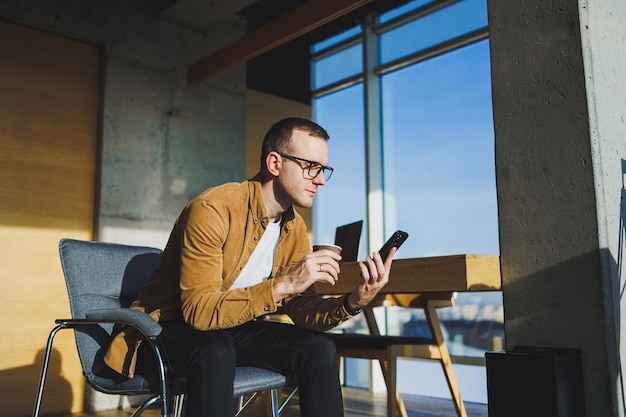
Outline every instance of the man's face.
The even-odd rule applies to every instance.
[[[325,181],[323,172],[318,175],[314,178],[310,178],[309,171],[309,163],[302,161],[290,159],[287,157],[281,157],[281,170],[276,183],[276,196],[279,201],[286,206],[292,204],[301,207],[309,208],[313,205],[313,200],[319,186],[325,185]],[[317,162],[322,165],[327,165],[328,161],[328,147],[325,139],[312,136],[305,132],[300,130],[294,130],[292,134],[291,143],[291,148],[288,153],[291,156]]]

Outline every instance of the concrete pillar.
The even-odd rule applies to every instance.
[[[623,283],[624,201],[620,202],[626,168],[626,2],[619,0],[507,0],[488,0],[489,11],[496,152],[496,163],[506,343],[507,350],[522,346],[571,348],[582,350],[587,417],[625,416],[620,358],[626,351],[620,316],[625,303],[621,298]]]

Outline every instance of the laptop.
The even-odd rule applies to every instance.
[[[342,261],[344,262],[357,261],[360,239],[362,230],[363,220],[360,220],[355,222],[337,227],[335,237],[335,244],[342,248]]]

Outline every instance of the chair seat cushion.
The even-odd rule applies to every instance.
[[[159,391],[159,381],[156,375],[137,375],[132,378],[122,377],[111,372],[107,372],[107,377],[98,376],[91,374],[87,376],[88,383],[97,390],[111,394],[123,394],[130,395],[149,394]],[[284,386],[287,382],[287,377],[279,373],[260,368],[250,367],[236,367],[235,371],[234,390],[234,398],[244,395],[259,391],[263,391]],[[170,374],[169,378],[170,388],[173,394],[180,394],[186,392],[186,378]]]
[[[398,345],[428,345],[436,343],[430,338],[411,336],[389,336],[387,335],[377,336],[365,334],[348,334],[344,333],[342,334],[330,334],[334,341],[338,349],[345,348],[378,349],[384,349],[389,346]]]
[[[254,392],[267,390],[281,387],[285,385],[287,381],[286,377],[279,373],[261,368],[249,367],[237,367],[235,371],[234,392],[234,398]]]
[[[132,378],[124,377],[112,371],[105,371],[98,375],[90,374],[85,375],[87,381],[95,390],[109,394],[132,395],[152,394],[160,391],[160,383],[157,375],[137,375]],[[181,394],[186,392],[186,378],[170,374],[168,380],[172,394]]]

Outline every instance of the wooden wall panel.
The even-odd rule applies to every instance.
[[[0,20],[0,282],[4,290],[0,294],[0,305],[5,313],[0,316],[0,401],[2,405],[2,415],[7,417],[31,415],[47,336],[54,325],[54,318],[69,317],[68,299],[58,255],[58,242],[63,236],[91,240],[93,227],[101,52],[99,47]],[[43,405],[43,413],[78,411],[83,407],[84,384],[72,333],[64,330],[57,335]]]

